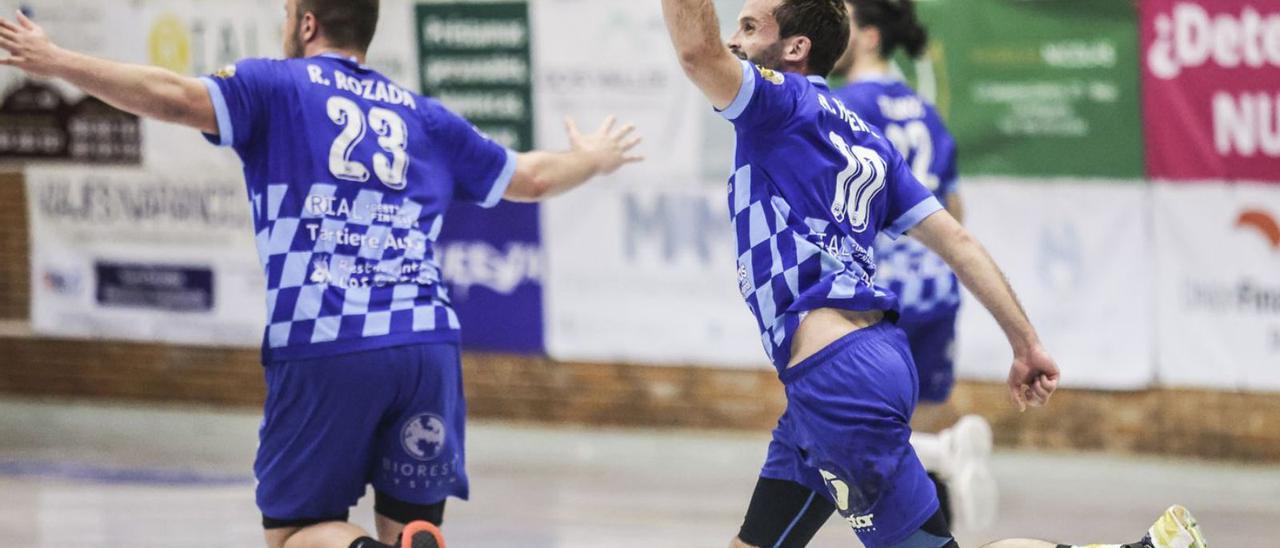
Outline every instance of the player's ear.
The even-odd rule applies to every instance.
[[[303,43],[307,43],[315,39],[318,33],[318,25],[314,13],[310,12],[306,12],[301,16],[300,27],[300,36]]]
[[[812,42],[808,37],[801,35],[789,38],[784,50],[784,61],[792,63],[806,63],[810,55],[812,47]]]
[[[859,29],[858,38],[864,50],[873,50],[879,52],[881,49],[881,44],[882,34],[880,28],[875,26],[869,26],[864,29]]]

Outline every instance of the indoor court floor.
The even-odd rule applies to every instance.
[[[261,547],[259,517],[253,503],[251,465],[259,416],[254,412],[0,399],[0,545],[4,548]],[[750,433],[685,430],[606,429],[474,421],[468,431],[468,456],[472,485],[471,502],[450,501],[444,529],[452,548],[526,547],[537,548],[725,547],[739,525],[768,439],[767,432]],[[1157,515],[1173,501],[1187,505],[1197,516],[1211,545],[1224,548],[1280,547],[1280,467],[1103,455],[998,451],[992,464],[1002,492],[1000,518],[988,532],[958,531],[959,543],[969,547],[1002,536],[1038,536],[1065,542],[1133,542]],[[842,521],[833,518],[810,546],[857,546],[855,539]],[[359,523],[372,523],[368,496],[352,516]]]

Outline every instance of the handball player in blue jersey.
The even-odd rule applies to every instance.
[[[972,530],[984,529],[995,518],[997,490],[988,463],[992,439],[990,425],[978,415],[964,416],[951,428],[941,429],[954,415],[943,407],[953,388],[956,326],[960,302],[959,281],[941,257],[908,235],[894,240],[882,234],[874,243],[878,283],[897,296],[900,315],[898,324],[906,334],[918,374],[919,404],[912,419],[912,445],[935,483],[946,519],[953,524],[960,520]],[[847,83],[832,93],[893,145],[913,174],[957,221],[962,221],[963,209],[958,189],[957,145],[936,110],[893,72],[891,58],[900,49],[914,60],[924,53],[929,35],[917,17],[913,0],[844,0],[850,11],[851,31],[849,46],[833,71]]]
[[[614,129],[611,119],[596,133],[582,136],[569,121],[570,151],[515,153],[495,143],[434,100],[415,95],[362,64],[378,20],[378,0],[286,0],[285,60],[247,59],[206,78],[188,78],[160,69],[101,60],[55,47],[36,24],[19,14],[15,21],[0,19],[0,46],[10,54],[3,62],[35,75],[61,77],[124,111],[197,128],[216,144],[233,148],[242,160],[258,248],[268,284],[263,354],[268,391],[254,473],[267,544],[273,548],[410,546],[420,548],[442,544],[438,530],[447,497],[467,498],[469,490],[464,458],[465,409],[459,353],[459,322],[442,285],[434,248],[448,205],[457,200],[493,207],[499,200],[533,201],[563,192],[637,159],[628,152],[638,143],[630,127]],[[378,541],[346,521],[348,512],[370,484],[374,485]]]
[[[895,322],[899,316],[898,296],[876,283],[875,240],[882,234],[895,239],[909,233],[943,258],[996,319],[1009,339],[1013,356],[1007,387],[1017,407],[1046,405],[1058,384],[1059,372],[997,266],[982,247],[944,208],[891,144],[829,90],[825,80],[850,41],[849,17],[843,0],[746,0],[728,46],[721,41],[713,0],[662,0],[664,15],[679,61],[690,79],[737,131],[735,168],[729,182],[727,204],[737,242],[737,284],[758,325],[764,350],[780,375],[789,404],[780,419],[745,520],[732,546],[804,546],[835,506],[867,548],[957,546],[939,506],[935,488],[909,441],[918,383],[907,338]],[[1142,541],[1155,547],[1203,545],[1194,522],[1182,507],[1172,507]],[[1055,547],[1045,541],[1014,539],[994,544],[1003,548]],[[1171,530],[1198,543],[1167,543]],[[825,505],[816,521],[809,510]]]

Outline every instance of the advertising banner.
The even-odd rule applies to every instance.
[[[254,245],[253,230],[242,184],[237,175],[164,175],[133,168],[38,167],[26,171],[28,206],[31,229],[31,321],[36,333],[49,336],[103,338],[205,345],[257,346],[261,341],[265,298],[263,274]]]
[[[529,8],[525,2],[433,2],[418,4],[414,10],[421,89],[498,141],[515,150],[525,151],[533,147],[532,83],[530,56]],[[537,205],[504,203],[489,211],[467,204],[455,204],[448,212],[438,247],[445,280],[462,323],[464,348],[475,350],[538,353],[543,351],[542,258]]]
[[[59,45],[115,60],[159,66],[184,75],[206,75],[246,57],[283,57],[284,3],[253,0],[27,0],[20,2],[2,0],[0,8],[23,6]],[[28,78],[15,69],[0,67],[0,159],[33,160],[67,160],[78,162],[139,164],[159,169],[239,170],[239,161],[231,151],[210,146],[196,131],[186,127],[133,117],[85,95],[63,81]],[[415,90],[418,84],[410,0],[382,0],[379,30],[369,52],[368,65]]]
[[[737,290],[734,266],[735,252],[722,189],[690,185],[686,188],[648,187],[624,180],[612,180],[577,191],[548,206],[543,227],[547,244],[546,312],[548,353],[554,358],[563,360],[766,368],[770,366],[752,316]]]
[[[1142,25],[1144,104],[1148,170],[1151,177],[1168,180],[1195,180],[1214,179],[1280,182],[1280,2],[1256,0],[1229,2],[1201,0],[1145,0],[1141,1]]]
[[[1137,15],[1131,3],[1112,0],[965,0],[918,3],[920,14],[929,28],[931,44],[926,60],[907,69],[923,93],[933,97],[959,144],[961,172],[965,174],[1091,177],[1133,179],[1142,177],[1142,137],[1138,86]]]
[[[1145,203],[1150,199],[1146,185],[1103,181],[1051,180],[1032,185],[1013,179],[969,179],[964,189],[966,224],[1003,269],[1045,344],[1062,369],[1064,386],[1110,389],[1134,389],[1148,387],[1154,379],[1151,279],[1154,275]],[[958,347],[958,374],[965,378],[1001,381],[1006,378],[1012,357],[1007,340],[990,315],[971,294],[965,293],[962,307]]]
[[[495,140],[514,150],[529,150],[532,145],[532,128],[529,8],[526,2],[430,2],[416,5],[416,15],[421,71],[421,89],[472,123]]]
[[[543,251],[539,239],[538,209],[532,206],[505,202],[491,210],[468,204],[456,204],[449,210],[436,248],[450,296],[463,326],[463,343],[465,349],[529,353],[541,353],[544,348],[543,313]]]
[[[40,78],[31,78],[14,68],[0,67],[0,160],[58,160],[82,163],[135,164],[142,162],[142,133],[139,118],[115,109],[62,82]],[[69,48],[107,55],[119,53],[120,39],[110,29],[126,20],[101,1],[67,0],[60,2],[24,2],[21,7],[45,27],[52,39]],[[6,17],[19,7],[18,3],[0,2]]]
[[[1225,185],[1219,182],[1194,184],[1154,184],[1157,313],[1159,378],[1163,384],[1241,390],[1280,391],[1280,186],[1261,184]]]
[[[554,358],[568,360],[768,368],[768,362],[752,317],[737,290],[733,237],[728,218],[725,187],[733,156],[733,127],[718,116],[681,71],[665,29],[659,3],[624,0],[543,0],[532,3],[535,41],[537,137],[539,146],[553,149],[567,146],[562,118],[572,115],[584,131],[593,131],[607,115],[616,115],[621,123],[634,123],[645,142],[636,150],[649,159],[543,205],[542,231],[546,249],[546,323],[548,352]],[[738,8],[719,1],[722,17],[732,21]],[[585,27],[575,22],[584,20],[599,22]]]

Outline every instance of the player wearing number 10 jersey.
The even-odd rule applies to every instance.
[[[216,144],[232,147],[242,159],[259,254],[267,279],[267,321],[262,348],[268,391],[255,469],[257,496],[269,547],[373,548],[389,545],[436,546],[446,496],[467,498],[469,490],[464,464],[464,404],[458,346],[460,325],[442,285],[434,248],[448,205],[457,200],[492,206],[502,199],[532,201],[555,195],[637,159],[627,153],[637,144],[630,127],[614,130],[611,119],[595,134],[583,135],[569,122],[570,151],[516,153],[496,143],[432,99],[416,96],[362,63],[378,22],[378,0],[285,0],[285,60],[248,59],[199,80],[155,68],[111,62],[57,48],[34,22],[20,15],[14,24],[0,18],[0,45],[12,56],[3,62],[38,75],[61,77],[125,111],[199,128]],[[372,483],[380,542],[346,521],[347,513]]]
[[[909,231],[947,259],[1004,328],[1014,352],[1009,391],[1019,403],[1045,404],[1056,386],[1058,371],[999,271],[980,245],[947,213],[932,192],[919,182],[900,153],[829,89],[825,80],[850,40],[849,16],[842,0],[746,0],[738,19],[738,29],[726,45],[720,41],[719,21],[710,0],[662,0],[666,24],[685,73],[736,130],[735,170],[729,182],[728,210],[737,236],[737,285],[758,326],[766,354],[778,371],[789,403],[778,422],[746,518],[733,546],[803,546],[827,517],[811,508],[837,509],[868,548],[955,546],[934,487],[910,442],[910,420],[917,401],[917,379],[906,337],[897,325],[898,297],[878,283],[873,244],[880,234],[897,239]]]

